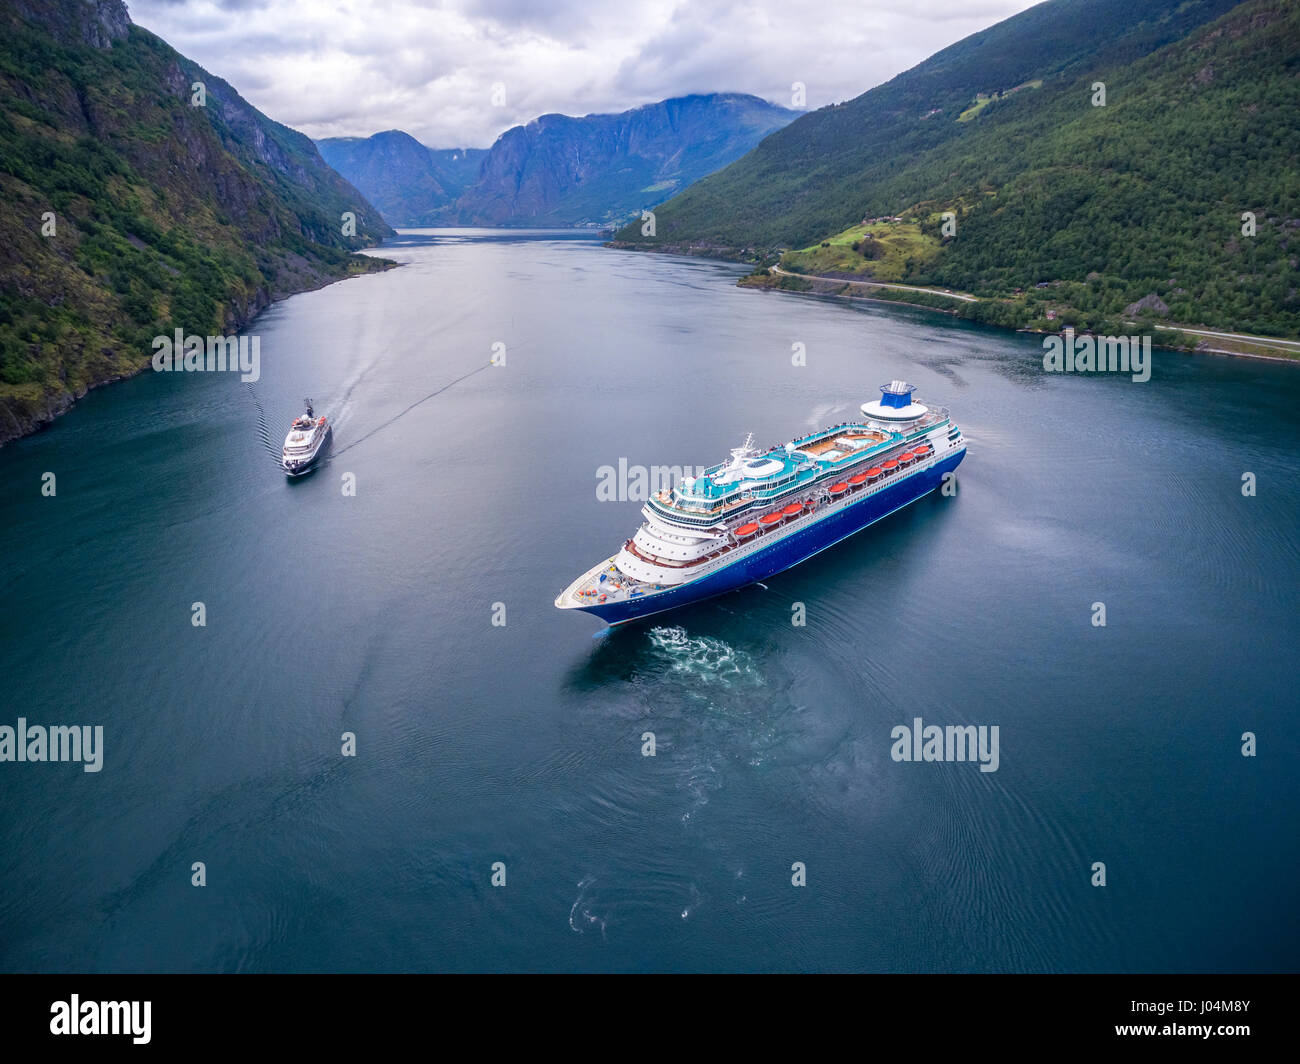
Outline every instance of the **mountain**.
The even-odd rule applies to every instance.
[[[987,107],[976,121],[958,121],[978,96],[1040,80],[1051,83],[1011,97],[1020,110],[1042,108],[1044,97],[1067,91],[1079,101],[1079,83],[1097,66],[1120,68],[1232,8],[1238,0],[1050,0],[944,49],[912,69],[850,101],[804,115],[742,159],[669,202],[657,214],[657,239],[663,242],[691,242],[729,248],[807,244],[841,228],[865,213],[892,213],[923,197],[925,180],[915,182],[917,195],[906,203],[888,195],[906,197],[912,186],[895,175],[913,175],[934,153],[982,139],[1005,117],[1006,106]],[[978,183],[983,173],[970,169],[946,176],[956,185]],[[967,167],[980,159],[964,158]]]
[[[90,388],[149,366],[153,338],[176,330],[203,335],[236,331],[272,300],[387,263],[352,254],[393,232],[359,193],[326,165],[307,136],[267,119],[232,88],[130,21],[122,0],[2,0],[0,18],[0,443],[50,421]],[[343,235],[345,211],[355,215],[355,235]],[[194,83],[203,83],[204,98],[195,97]]]
[[[435,172],[441,185],[453,199],[458,198],[478,179],[483,161],[488,153],[488,149],[471,149],[467,148],[437,149],[428,148]]]
[[[478,175],[482,160],[488,153],[483,149],[429,149],[401,130],[390,130],[364,138],[331,138],[318,141],[317,146],[323,159],[344,178],[364,193],[390,224],[408,226],[436,225],[446,221],[449,209]]]
[[[791,122],[797,113],[740,93],[684,96],[617,114],[597,114],[579,118],[550,114],[504,132],[490,149],[429,149],[401,131],[389,131],[366,138],[333,138],[317,143],[325,160],[366,195],[393,225],[571,226],[616,221],[657,204],[684,187],[742,155],[769,133]]]
[[[949,47],[907,72],[847,103],[811,113],[774,134],[748,155],[659,207],[653,240],[631,225],[617,235],[628,246],[706,249],[719,254],[808,247],[804,262],[838,256],[844,273],[872,275],[867,258],[887,255],[878,238],[894,230],[860,226],[862,217],[904,216],[918,245],[891,279],[948,286],[1009,303],[980,310],[1021,325],[1046,313],[1015,292],[1048,283],[1064,319],[1119,318],[1143,300],[1167,321],[1289,334],[1299,331],[1300,194],[1294,116],[1300,112],[1300,6],[1286,0],[1146,0],[1051,0]],[[957,234],[944,235],[940,220],[945,209],[957,216]],[[1245,210],[1256,215],[1256,235],[1243,235]],[[1105,83],[1105,106],[1094,106],[1096,81]]]
[[[502,134],[488,152],[479,178],[457,202],[454,217],[459,224],[563,226],[617,221],[652,206],[744,154],[769,134],[793,121],[797,113],[744,94],[709,94],[674,98],[618,114],[598,114],[577,118],[551,113]]]

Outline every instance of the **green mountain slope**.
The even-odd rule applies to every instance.
[[[1229,10],[1236,0],[1051,0],[950,46],[912,69],[850,101],[811,112],[762,142],[753,152],[662,206],[657,213],[657,240],[734,248],[806,245],[868,214],[893,213],[922,197],[899,202],[879,187],[884,180],[895,186],[926,163],[929,153],[956,143],[983,139],[1003,108],[993,106],[976,121],[956,122],[981,93],[1008,89],[1036,79],[1051,79],[1042,89],[1017,93],[1007,102],[1022,106],[1041,106],[1043,96],[1066,90],[1076,92],[1090,70],[1103,63],[1120,68]],[[982,174],[943,176],[977,182]],[[923,188],[928,174],[913,183]]]
[[[1290,334],[1300,331],[1295,255],[1300,251],[1300,196],[1295,115],[1300,112],[1300,5],[1282,0],[1256,0],[1243,4],[1052,0],[956,45],[854,101],[808,115],[765,140],[753,153],[658,208],[654,241],[630,225],[618,239],[639,246],[707,248],[723,253],[817,244],[868,216],[907,214],[934,240],[937,255],[921,255],[894,279],[959,288],[995,298],[1049,280],[1065,304],[1090,316],[1121,316],[1126,306],[1153,293],[1165,302],[1169,321]],[[941,241],[939,212],[951,209],[958,215],[957,235]],[[1255,237],[1241,235],[1244,210],[1258,218]],[[1091,105],[1096,80],[1106,83],[1106,106]],[[1006,324],[1026,324],[1027,312],[1011,306]]]
[[[323,163],[310,139],[261,115],[221,80],[186,59],[153,35],[131,24],[121,0],[46,0],[39,4],[0,2],[0,443],[49,421],[91,386],[138,371],[150,362],[152,338],[178,328],[201,335],[234,332],[271,300],[384,264],[352,254],[392,232],[360,194]],[[191,106],[193,83],[206,86],[205,106]],[[355,213],[355,235],[343,235],[342,214]]]

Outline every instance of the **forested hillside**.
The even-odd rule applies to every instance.
[[[0,3],[0,442],[23,434],[57,414],[91,386],[138,370],[150,362],[152,337],[180,328],[198,334],[235,330],[274,298],[383,264],[351,253],[392,232],[358,192],[327,167],[308,138],[263,116],[220,79],[180,55],[155,36],[131,24],[121,0],[48,0],[40,5]],[[355,234],[344,234],[343,213],[355,214]],[[196,107],[193,84],[203,83],[202,103]]]
[[[918,256],[892,279],[947,286],[1010,302],[982,308],[984,316],[1022,325],[1038,314],[1015,293],[1049,283],[1053,299],[1082,320],[1117,316],[1143,298],[1160,320],[1286,335],[1300,334],[1300,179],[1295,116],[1300,113],[1300,5],[1284,0],[1132,4],[1053,0],[947,49],[911,71],[847,104],[813,113],[770,137],[748,156],[659,208],[654,241],[631,225],[618,236],[629,245],[742,254],[816,245],[869,216],[904,216],[930,238],[938,253]],[[943,235],[942,212],[955,214],[956,233]],[[1104,106],[1098,104],[1097,81],[1105,85]]]

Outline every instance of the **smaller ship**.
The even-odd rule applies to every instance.
[[[295,419],[285,439],[282,454],[282,466],[287,476],[296,477],[308,473],[315,465],[331,438],[332,429],[325,416],[315,417],[311,399],[305,401],[305,413]]]

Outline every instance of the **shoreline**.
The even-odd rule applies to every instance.
[[[751,274],[737,282],[737,287],[799,295],[827,296],[918,308],[954,317],[961,317],[957,309],[853,291],[851,285],[902,291],[916,291],[965,303],[978,302],[978,297],[922,287],[795,273],[782,270],[774,266],[768,278],[796,278],[809,282],[809,288],[803,289],[785,286]],[[1255,336],[1219,331],[1215,334],[1227,338],[1239,337],[1243,343],[1294,343],[1298,346],[1293,358],[1283,353],[1267,354],[1212,346],[1210,340],[1201,340],[1191,347],[1152,342],[1154,348],[1189,354],[1201,354],[1293,364],[1300,364],[1300,341]],[[1187,327],[1157,325],[1147,327],[1194,338],[1211,331]],[[1042,336],[1059,335],[1047,330],[1011,327],[989,322],[978,322],[989,326],[1019,333]],[[1080,331],[1079,335],[1087,335],[1088,331]],[[743,283],[752,277],[752,283]]]
[[[150,368],[151,363],[147,358],[136,370],[93,382],[77,393],[63,392],[48,396],[42,410],[23,419],[10,406],[9,399],[0,395],[0,410],[18,431],[6,435],[6,422],[0,421],[0,449],[11,443],[36,435],[51,428],[59,418],[71,410],[90,393],[106,386],[134,378]],[[230,335],[238,335],[262,313],[276,304],[294,296],[316,291],[353,278],[383,272],[398,267],[400,263],[366,253],[383,246],[379,244],[351,253],[358,258],[365,258],[376,265],[334,276],[322,276],[314,283],[302,288],[276,294],[244,316],[242,320],[235,317]]]
[[[812,274],[800,274],[782,270],[778,263],[765,278],[751,273],[737,281],[737,287],[810,295],[828,296],[913,307],[961,318],[957,309],[846,290],[851,285],[892,290],[920,292],[970,305],[981,302],[980,298],[969,294],[899,284]],[[1171,324],[1167,325],[1147,325],[1150,329],[1183,335],[1189,338],[1204,337],[1192,346],[1177,346],[1153,342],[1153,347],[1190,354],[1206,354],[1294,364],[1300,364],[1300,341],[1281,337],[1269,337]],[[682,245],[650,246],[637,242],[610,240],[602,245],[610,249],[745,264],[754,260],[731,248]],[[1295,345],[1295,354],[1242,351],[1214,345],[1210,337],[1239,338],[1242,344],[1266,345],[1270,344]],[[990,322],[979,322],[995,328],[1036,335],[1057,335],[1049,331],[1014,327]],[[808,290],[785,286],[778,281],[781,277],[805,280],[809,285]]]

